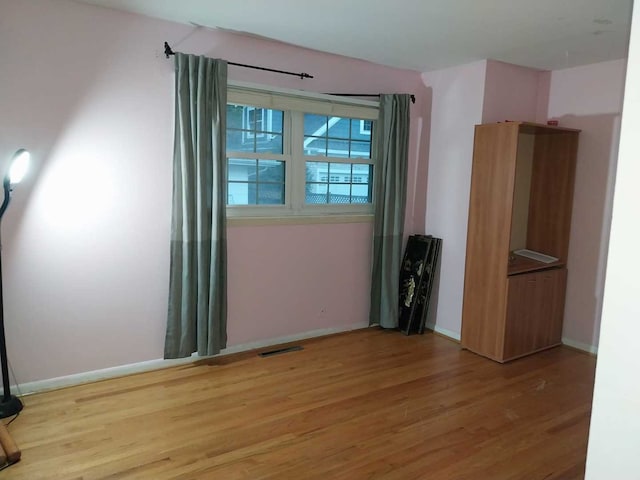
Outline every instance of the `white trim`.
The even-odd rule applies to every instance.
[[[562,344],[580,350],[596,355],[597,355],[598,351],[598,346],[592,345],[587,344],[579,342],[563,337],[561,340]]]
[[[460,332],[457,332],[442,328],[435,324],[427,324],[426,329],[432,330],[435,332],[458,342],[460,342],[461,338]]]
[[[319,337],[361,329],[368,328],[368,322],[356,323],[340,327],[336,327],[314,330],[277,338],[252,342],[230,347],[222,351],[219,355],[224,355],[248,351],[269,346],[277,345],[313,338]]]
[[[184,358],[168,360],[158,359],[129,364],[86,372],[19,384],[19,389],[14,385],[10,386],[14,395],[19,393],[23,396],[40,392],[88,383],[139,373],[165,368],[187,364],[197,360],[196,356]]]
[[[244,217],[240,216],[236,217],[227,217],[227,227],[255,226],[274,225],[297,225],[320,224],[345,224],[368,223],[373,223],[375,217],[371,214],[355,214],[301,215],[267,216]]]
[[[242,87],[229,86],[227,97],[228,103],[262,107],[270,109],[296,111],[321,115],[376,120],[379,114],[379,105],[374,102],[354,100],[350,98],[298,91],[286,91],[282,92],[278,89],[266,86]]]
[[[200,357],[195,354],[190,357],[170,360],[158,359],[146,361],[75,374],[20,384],[19,389],[22,396],[38,393],[50,390],[73,386],[140,373],[188,364],[208,357]],[[339,333],[360,329],[368,327],[367,323],[356,323],[345,326],[314,330],[292,335],[232,346],[225,349],[217,356],[221,356],[253,350],[259,348]],[[12,384],[11,389],[14,394],[18,394],[17,387]]]
[[[598,346],[590,345],[579,342],[563,337],[561,341],[563,345],[564,345],[596,355],[598,351]],[[433,331],[457,341],[461,341],[461,336],[459,332],[455,332],[447,329],[442,328],[434,324],[427,324],[426,328]]]
[[[376,108],[379,108],[379,101],[366,100],[350,97],[345,97],[314,92],[294,89],[283,88],[233,80],[228,80],[227,85],[232,88],[258,91],[262,91],[266,93],[277,93],[292,96],[310,99],[317,99],[332,102],[338,102],[350,105],[358,105]]]

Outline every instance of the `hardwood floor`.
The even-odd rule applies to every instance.
[[[1,473],[0,477],[13,480],[162,479],[324,479],[339,480],[380,479],[567,480],[583,478],[595,364],[595,358],[561,347],[502,365],[460,349],[458,344],[432,334],[407,337],[399,333],[370,329],[302,342],[304,350],[265,358],[244,354],[25,397],[25,410],[9,429],[22,451],[22,460]]]

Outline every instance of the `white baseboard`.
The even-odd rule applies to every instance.
[[[200,357],[195,354],[190,357],[169,360],[157,359],[119,366],[31,382],[11,386],[12,393],[23,396],[40,392],[88,383],[113,378],[187,364],[208,357]],[[220,356],[247,351],[268,346],[281,344],[311,338],[350,331],[367,327],[367,323],[358,323],[340,327],[320,329],[287,336],[253,342],[229,347],[221,351]]]
[[[598,347],[593,345],[586,344],[579,342],[563,337],[561,340],[563,345],[566,345],[570,347],[590,353],[596,355],[598,351]]]
[[[341,327],[320,329],[301,333],[272,339],[258,341],[229,347],[221,351],[220,355],[236,353],[274,345],[276,345],[293,342],[306,339],[318,337],[360,329],[367,328],[369,323],[357,323]]]
[[[598,347],[593,345],[586,344],[572,340],[568,338],[562,337],[562,344],[566,345],[573,348],[587,352],[591,354],[597,355],[598,351]],[[461,337],[460,333],[439,327],[438,325],[432,324],[427,324],[426,328],[457,341],[460,341]]]
[[[461,338],[460,332],[457,332],[442,328],[435,324],[426,324],[426,328],[444,336],[452,339],[459,342]]]

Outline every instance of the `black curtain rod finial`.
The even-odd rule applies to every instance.
[[[164,45],[164,52],[167,59],[170,57],[170,56],[175,54],[169,45],[165,40]]]

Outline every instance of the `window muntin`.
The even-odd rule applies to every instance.
[[[371,159],[371,120],[368,120],[370,127],[368,132],[362,133],[360,126],[366,120],[305,113],[304,118],[304,138],[303,151],[306,157],[320,157],[354,159],[360,159],[368,164],[348,162],[328,162],[306,161],[306,179],[305,200],[306,204],[372,204],[372,194],[373,165]],[[357,181],[352,177],[355,170]]]
[[[305,200],[306,204],[372,204],[372,187],[373,165],[325,162],[306,162],[306,177]]]
[[[284,111],[229,103],[227,107],[227,152],[243,152],[266,153],[283,154],[283,131]]]
[[[283,161],[258,159],[228,158],[228,196],[227,205],[283,205],[285,201],[285,165]]]
[[[371,131],[362,134],[359,127],[364,120],[304,113],[304,138],[303,151],[306,156],[322,156],[338,158],[371,158]]]

